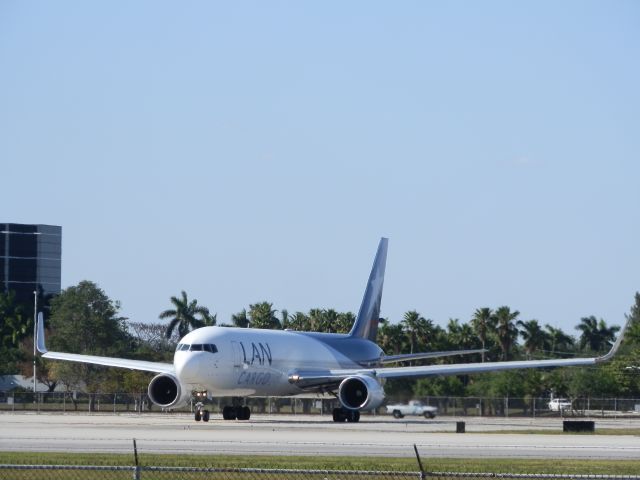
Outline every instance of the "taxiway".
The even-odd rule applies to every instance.
[[[264,455],[383,456],[396,457],[413,456],[414,443],[423,457],[570,458],[640,459],[640,440],[635,435],[578,435],[517,433],[528,430],[546,430],[557,432],[562,430],[562,419],[512,419],[476,418],[396,421],[388,417],[365,416],[358,424],[336,424],[326,417],[310,416],[283,416],[253,415],[249,422],[214,420],[207,423],[196,423],[190,416],[153,414],[135,415],[69,414],[0,414],[0,451],[84,452],[127,453],[132,452],[132,439],[136,439],[139,452],[232,455]],[[596,428],[639,428],[640,420],[596,420]],[[466,421],[466,434],[455,433],[455,420]]]

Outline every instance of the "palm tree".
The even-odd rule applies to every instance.
[[[502,306],[497,309],[494,316],[496,325],[495,334],[502,351],[502,359],[507,361],[510,357],[511,348],[517,339],[518,331],[516,327],[515,322],[519,314],[517,310],[512,312],[508,306]]]
[[[310,325],[309,317],[302,312],[298,311],[293,314],[288,316],[288,319],[286,327],[283,324],[283,327],[293,330],[300,331],[307,331],[311,330]]]
[[[246,309],[243,309],[242,311],[232,315],[231,319],[232,321],[233,326],[240,328],[248,328],[249,324],[249,318],[248,320]]]
[[[351,312],[345,312],[343,313],[339,313],[337,319],[336,333],[348,333],[351,329],[355,321],[355,315]]]
[[[523,339],[527,358],[530,359],[537,349],[546,349],[549,345],[549,338],[547,333],[540,326],[537,320],[533,319],[528,321],[517,320],[517,324],[520,328],[519,332]]]
[[[170,300],[175,308],[163,311],[159,316],[160,319],[171,319],[165,333],[166,338],[170,338],[173,332],[176,327],[181,338],[191,330],[204,326],[204,322],[211,319],[209,311],[206,307],[197,305],[197,300],[188,301],[186,292],[183,290],[180,298],[172,296]],[[195,317],[200,315],[200,319]]]
[[[279,320],[276,316],[277,311],[272,308],[274,304],[264,301],[262,302],[250,305],[248,315],[250,322],[251,328],[272,329],[281,329],[281,325]]]
[[[565,352],[573,348],[575,341],[573,337],[567,334],[560,328],[555,328],[548,324],[546,324],[545,327],[548,336],[550,353],[555,354],[559,350]]]
[[[450,319],[447,325],[447,335],[449,342],[453,345],[455,349],[470,349],[477,348],[477,342],[478,340],[471,326],[467,323],[461,324],[458,319]]]
[[[332,309],[322,309],[321,312],[319,319],[320,319],[319,325],[317,327],[317,331],[321,332],[332,333],[336,333],[338,325],[338,314],[336,310]]]
[[[494,319],[492,309],[484,307],[486,308],[480,308],[475,311],[471,321],[472,326],[481,342],[482,349],[485,350],[487,337],[489,332],[494,326]],[[483,363],[485,360],[485,352],[482,352],[481,357]]]
[[[403,344],[406,338],[406,335],[401,324],[392,324],[386,319],[381,318],[379,322],[381,327],[378,330],[378,344],[386,354],[400,354],[403,350]]]
[[[606,323],[603,319],[597,320],[595,316],[590,316],[581,318],[581,323],[575,327],[582,332],[580,339],[580,348],[584,349],[586,347],[595,352],[599,352],[610,348],[615,338],[615,333],[621,328],[618,326],[607,327]]]
[[[321,331],[323,319],[324,310],[319,308],[313,308],[309,310],[308,318],[309,320],[309,331]]]
[[[415,353],[418,342],[418,338],[424,334],[424,327],[423,323],[426,321],[417,311],[413,310],[414,311],[407,311],[404,315],[403,319],[400,323],[402,326],[409,341],[410,349],[410,353]]]
[[[282,329],[288,329],[289,327],[289,320],[290,318],[287,309],[282,309],[280,319],[280,324]]]
[[[202,314],[202,325],[205,326],[215,326],[217,323],[217,314],[215,314],[211,315],[211,314],[207,312],[206,314]]]

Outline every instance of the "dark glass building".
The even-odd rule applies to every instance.
[[[0,223],[0,287],[6,292],[13,289],[16,293],[16,299],[22,302],[33,301],[33,291],[39,291],[43,296],[59,294],[61,289],[61,227],[48,225],[31,225],[7,223]]]

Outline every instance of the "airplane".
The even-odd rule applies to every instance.
[[[333,422],[359,422],[360,413],[378,408],[386,399],[382,383],[389,378],[466,374],[515,369],[597,365],[610,360],[618,350],[629,322],[625,326],[609,352],[601,357],[434,365],[387,367],[391,363],[427,358],[478,352],[483,350],[420,353],[399,355],[386,355],[376,343],[388,245],[388,239],[383,237],[380,241],[358,314],[349,333],[345,334],[257,329],[214,326],[196,329],[183,337],[177,346],[172,363],[164,363],[48,351],[45,345],[42,313],[38,314],[37,347],[44,358],[109,366],[157,373],[148,386],[148,397],[155,404],[167,410],[188,405],[194,395],[197,401],[194,416],[196,421],[209,421],[210,412],[204,408],[204,400],[211,397],[290,396],[305,393],[330,393],[337,398],[341,406],[333,410]],[[224,420],[248,420],[251,413],[248,406],[225,405],[221,413]]]

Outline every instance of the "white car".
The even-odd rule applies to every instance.
[[[563,411],[572,409],[572,404],[569,400],[561,398],[554,398],[549,401],[548,406],[549,410],[554,411]]]

